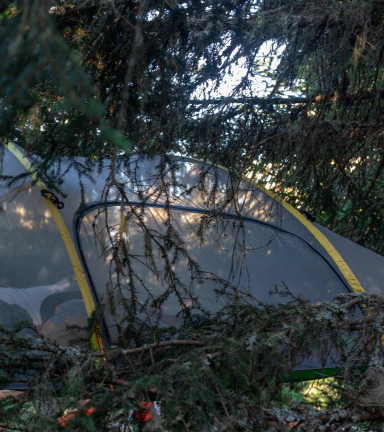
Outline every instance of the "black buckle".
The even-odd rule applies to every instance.
[[[54,205],[60,210],[64,207],[64,203],[60,201],[59,200],[51,191],[44,189],[42,189],[41,192],[42,196],[49,198]]]

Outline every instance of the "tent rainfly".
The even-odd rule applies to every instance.
[[[271,302],[270,290],[284,283],[291,291],[314,303],[329,300],[336,294],[362,291],[384,295],[384,258],[312,222],[286,202],[281,202],[270,192],[245,179],[236,185],[235,197],[228,199],[233,186],[228,171],[196,160],[174,156],[169,158],[177,168],[174,172],[176,182],[167,198],[160,194],[151,194],[159,180],[156,175],[159,159],[145,159],[131,158],[128,168],[118,170],[119,182],[124,183],[127,195],[123,204],[117,190],[112,186],[105,201],[105,189],[110,173],[108,160],[101,171],[96,167],[90,176],[81,176],[82,190],[79,185],[79,175],[64,157],[60,167],[63,174],[61,189],[66,198],[56,199],[34,172],[33,166],[39,161],[25,155],[20,148],[9,142],[3,142],[2,176],[16,176],[27,171],[31,175],[8,188],[4,180],[0,182],[0,325],[9,327],[19,320],[25,320],[35,324],[37,331],[64,344],[80,335],[67,329],[68,325],[86,326],[88,317],[115,281],[110,256],[101,250],[116,232],[122,231],[130,253],[138,257],[145,256],[145,233],[134,217],[122,219],[126,203],[141,210],[147,227],[154,232],[164,233],[168,211],[172,212],[172,221],[183,241],[184,248],[200,268],[200,278],[191,276],[187,256],[181,255],[173,267],[180,282],[192,295],[197,297],[204,309],[215,312],[228,300],[214,291],[220,281],[249,293],[262,302]],[[165,267],[160,253],[153,253],[151,266],[145,259],[134,261],[134,274],[137,281],[145,281],[145,289],[137,285],[138,300],[142,302],[150,295],[157,298],[168,288],[161,269]],[[215,203],[221,210],[219,218],[211,218],[204,235],[205,242],[201,242],[198,233],[199,219],[213,213],[197,185],[203,171],[207,195],[215,188]],[[172,294],[162,306],[161,325],[177,325],[180,303]],[[107,318],[104,323],[104,337],[116,338],[115,321]],[[300,370],[308,370],[323,366],[315,359],[303,359]],[[135,172],[136,183],[131,185],[129,172]],[[85,159],[77,158],[78,164],[85,164]],[[104,230],[106,217],[109,225],[108,231]],[[330,359],[326,367],[336,366]],[[124,297],[124,280],[121,291]]]

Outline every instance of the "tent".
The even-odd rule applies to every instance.
[[[177,168],[168,174],[174,176],[169,194],[156,193],[159,159],[134,158],[118,170],[119,182],[125,185],[129,205],[140,210],[147,227],[158,233],[164,232],[168,212],[172,212],[172,222],[180,235],[188,257],[182,254],[172,265],[179,278],[180,284],[209,311],[218,311],[225,303],[226,299],[215,294],[218,280],[249,294],[263,302],[270,302],[269,290],[284,283],[295,294],[299,294],[312,302],[325,301],[340,293],[361,292],[384,294],[384,258],[312,222],[286,202],[281,202],[270,192],[246,179],[234,186],[227,170],[199,161],[172,155],[167,162]],[[145,256],[145,233],[134,219],[121,219],[124,210],[117,188],[111,187],[106,198],[106,185],[110,176],[109,162],[91,169],[91,174],[80,177],[73,164],[64,157],[60,163],[63,198],[54,193],[37,177],[33,167],[39,163],[39,159],[26,155],[18,146],[4,141],[1,169],[2,176],[16,176],[29,171],[30,177],[21,179],[8,188],[5,181],[0,182],[0,325],[8,327],[20,319],[34,323],[38,331],[64,345],[80,335],[67,329],[68,325],[84,326],[94,308],[105,296],[114,277],[110,256],[112,252],[102,253],[101,244],[107,250],[112,237],[125,226],[122,235],[131,255]],[[161,254],[153,252],[150,263],[145,259],[135,261],[133,274],[137,281],[145,281],[145,288],[137,291],[138,299],[144,303],[149,294],[155,298],[162,295],[167,288]],[[162,306],[161,325],[177,325],[180,302],[171,294]],[[104,334],[113,341],[116,336],[115,321],[107,319],[104,325]],[[303,370],[320,367],[315,359],[308,359],[299,366]],[[198,232],[202,216],[207,218],[207,224],[203,243]],[[200,277],[193,277],[190,268],[190,258],[200,266]],[[220,218],[209,218],[213,208],[220,209]],[[76,158],[77,167],[87,167],[85,159]],[[124,298],[124,285],[131,281],[122,282],[121,294]],[[133,171],[137,182],[131,182]],[[110,228],[105,230],[106,217]]]

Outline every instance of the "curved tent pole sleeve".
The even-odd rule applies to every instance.
[[[326,251],[335,263],[343,275],[353,291],[356,293],[362,293],[364,290],[359,281],[348,265],[343,259],[339,253],[326,236],[319,231],[311,222],[292,206],[284,200],[280,199],[277,195],[250,179],[243,177],[244,180],[253,185],[279,203],[297,219],[307,228]],[[219,168],[227,172],[230,172],[226,168],[220,165],[215,165]],[[198,159],[190,158],[186,158],[198,162],[204,162]]]
[[[65,223],[58,209],[50,199],[46,196],[43,197],[59,230],[67,251],[82,295],[88,316],[90,317],[95,308],[95,304],[78,256]],[[27,159],[15,145],[9,141],[3,142],[4,146],[17,158],[36,183],[40,190],[47,189],[43,181],[38,176],[31,164]],[[102,342],[96,328],[95,332],[92,336],[91,342],[94,347],[102,349]]]

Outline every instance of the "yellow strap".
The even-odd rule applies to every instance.
[[[77,281],[83,298],[88,316],[95,310],[95,304],[78,256],[65,223],[59,211],[49,198],[44,196],[45,201],[59,230],[70,258]],[[9,141],[3,143],[22,164],[33,179],[40,190],[47,189],[43,181],[38,176],[36,172],[28,160],[14,144]],[[101,341],[97,334],[94,333],[92,337],[92,342],[93,346],[102,348]]]

